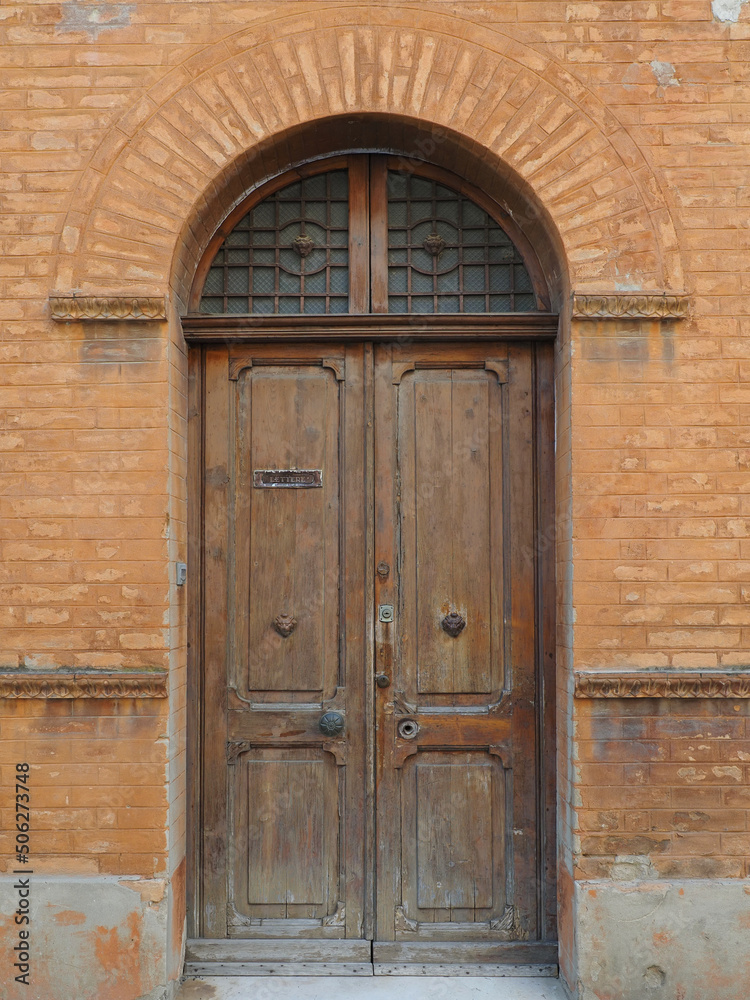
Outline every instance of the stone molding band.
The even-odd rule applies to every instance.
[[[573,317],[579,319],[683,319],[687,317],[690,299],[686,294],[642,293],[583,294],[573,293]]]
[[[606,294],[584,294],[574,293],[573,298],[573,317],[579,319],[683,319],[687,316],[690,303],[689,295],[657,293],[651,294],[618,293]],[[166,302],[164,297],[92,296],[54,295],[49,298],[52,319],[58,322],[101,321],[161,321],[166,319]]]
[[[101,321],[160,321],[166,319],[166,303],[164,297],[146,297],[112,296],[102,297],[63,295],[56,295],[49,298],[52,319],[58,322]]]
[[[636,671],[621,673],[601,671],[575,671],[574,676],[574,697],[578,699],[641,698],[750,699],[750,670],[744,671]]]
[[[45,671],[7,670],[0,672],[0,699],[85,699],[164,698],[168,696],[166,671]]]

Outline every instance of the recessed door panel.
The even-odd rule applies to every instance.
[[[448,367],[404,372],[398,387],[398,471],[401,482],[401,667],[406,692],[441,703],[455,702],[454,696],[488,694],[502,686],[503,490],[493,490],[492,477],[502,469],[503,391],[496,372]],[[462,641],[454,641],[456,628]]]
[[[340,799],[339,775],[335,759],[322,751],[308,748],[296,751],[249,749],[237,762],[234,771],[236,809],[231,838],[235,853],[235,884],[233,924],[240,928],[252,918],[323,918],[335,915],[339,899],[340,817],[344,804]]]
[[[494,787],[492,762],[476,755],[431,753],[419,755],[412,767],[413,780],[405,770],[404,820],[403,829],[407,858],[411,852],[416,854],[413,876],[406,879],[405,895],[414,901],[422,919],[466,919],[466,913],[486,915],[493,906],[493,872],[496,867],[502,868],[502,858],[493,864],[493,849],[497,846],[502,851],[502,835],[499,845],[495,845],[495,834],[502,831],[502,810],[499,816],[494,815],[494,805],[503,803],[502,787]]]
[[[238,376],[238,487],[242,494],[238,540],[248,545],[247,562],[238,566],[238,572],[247,578],[247,590],[238,587],[238,597],[247,606],[238,605],[238,621],[246,623],[246,672],[240,668],[241,689],[263,699],[278,691],[293,698],[332,695],[338,675],[339,514],[340,387],[335,370],[303,364],[257,365],[244,369]]]

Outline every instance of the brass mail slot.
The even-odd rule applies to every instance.
[[[311,488],[322,487],[322,470],[254,470],[253,487],[260,488]]]

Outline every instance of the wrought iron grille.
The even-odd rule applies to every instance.
[[[519,252],[502,228],[478,205],[463,195],[433,180],[397,171],[388,171],[388,309],[390,313],[454,313],[535,311],[537,305],[530,276]]]
[[[349,281],[348,176],[346,170],[337,170],[296,181],[263,200],[244,217],[225,238],[212,261],[202,292],[200,311],[205,314],[337,314],[349,312]]]
[[[295,181],[261,201],[241,218],[216,251],[201,291],[200,312],[208,315],[293,314],[343,314],[349,312],[350,281],[349,238],[349,179],[347,169],[338,169]],[[534,311],[539,308],[529,273],[519,251],[502,227],[476,201],[436,180],[397,170],[387,171],[388,251],[371,264],[374,271],[388,275],[388,313],[501,313]],[[352,278],[360,289],[367,280],[366,268]],[[360,214],[352,225],[366,226],[366,215]]]

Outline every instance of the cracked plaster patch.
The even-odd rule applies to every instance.
[[[659,85],[663,87],[670,86],[679,86],[679,81],[675,74],[675,68],[670,62],[664,62],[654,59],[649,63]]]
[[[749,0],[713,0],[711,7],[715,19],[723,23],[735,23],[739,20],[742,8]]]
[[[97,39],[101,32],[130,26],[132,14],[135,10],[135,5],[131,4],[104,3],[94,5],[71,0],[62,4],[63,17],[56,27],[57,32],[84,32],[93,40]]]

